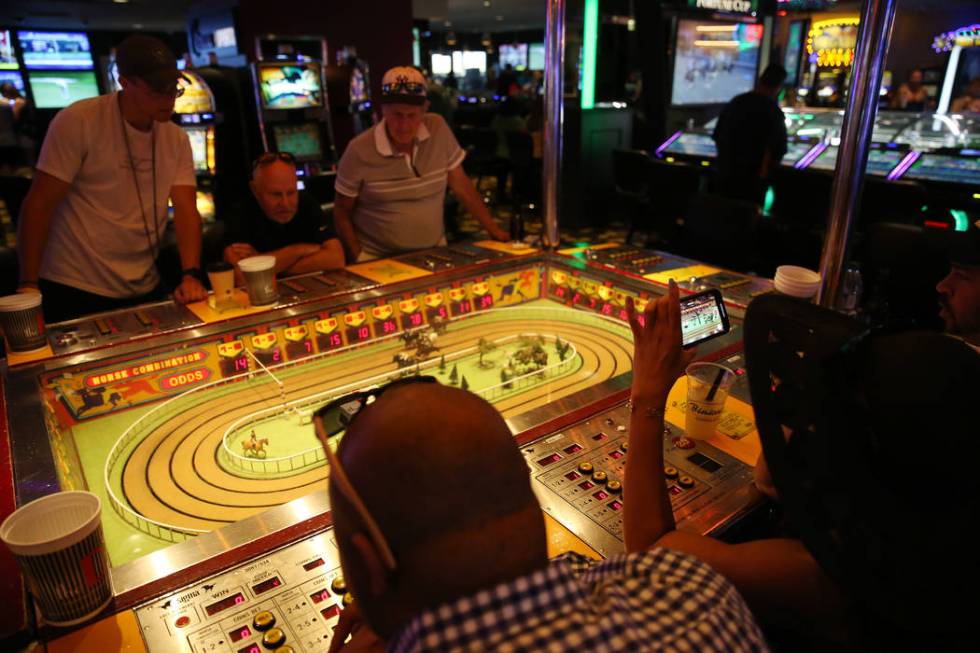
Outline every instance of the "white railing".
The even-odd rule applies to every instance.
[[[166,400],[154,407],[126,429],[113,445],[104,465],[103,480],[110,505],[122,519],[142,532],[161,539],[173,542],[182,541],[208,530],[170,524],[143,516],[118,496],[111,481],[112,470],[124,452],[138,440],[142,441],[158,426],[174,415],[210,399],[204,392],[224,386],[255,379],[256,370],[249,370],[240,374],[203,384]],[[552,319],[563,322],[570,316],[581,317],[584,312],[562,306],[536,307],[514,306],[503,308],[497,308],[449,318],[448,322],[463,320],[475,320],[505,311],[508,316],[518,315],[523,319]],[[490,400],[527,386],[533,377],[552,378],[578,358],[574,352],[563,361],[547,367],[474,392]],[[399,375],[405,370],[398,370],[312,395],[286,404],[318,401],[333,396],[339,396],[353,387],[364,387]],[[282,370],[332,357],[357,349],[367,343],[360,343],[269,366],[269,369]],[[284,458],[293,460],[293,470],[311,466],[322,461],[322,450],[317,454],[311,454],[312,449]],[[227,430],[222,440],[225,454],[243,459],[250,464],[255,461],[274,463],[281,459],[246,459],[227,448]],[[593,318],[597,317],[618,327],[625,328],[624,323],[611,317],[595,314],[586,314]],[[402,332],[372,340],[370,344],[395,340],[402,336]],[[476,350],[475,346],[455,353],[450,360],[464,356]],[[420,364],[420,369],[427,369],[439,363],[435,358]],[[266,410],[282,410],[282,405]],[[120,488],[123,481],[120,475]]]

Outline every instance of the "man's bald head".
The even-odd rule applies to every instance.
[[[292,164],[279,158],[268,163],[260,164],[255,168],[250,185],[252,192],[264,213],[269,219],[282,224],[288,223],[295,215],[298,209],[298,193],[296,173],[296,167]]]
[[[341,442],[337,455],[351,482],[390,545],[399,568],[387,577],[366,551],[365,523],[331,481],[330,498],[345,575],[371,628],[385,636],[419,610],[506,581],[547,564],[543,517],[530,485],[528,469],[501,415],[488,403],[472,393],[437,384],[409,384],[389,390],[358,414]]]

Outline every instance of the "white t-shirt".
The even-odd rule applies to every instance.
[[[40,277],[107,297],[122,298],[151,292],[159,282],[153,252],[166,230],[168,200],[172,186],[196,186],[189,137],[175,124],[154,122],[150,132],[140,132],[122,119],[117,93],[77,102],[59,112],[51,122],[36,168],[71,185],[62,203],[56,208],[41,266]],[[123,134],[125,127],[134,161],[139,188],[138,194]],[[153,195],[154,182],[152,149],[154,138],[156,153],[156,214],[154,218]]]

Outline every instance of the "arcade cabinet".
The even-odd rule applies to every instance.
[[[174,107],[174,120],[188,135],[190,141],[197,183],[197,208],[205,225],[215,222],[215,211],[214,188],[217,169],[215,151],[215,125],[220,119],[212,92],[201,76],[190,70],[184,70],[178,80],[179,87],[183,90],[183,94],[176,99]]]
[[[372,126],[373,104],[371,98],[369,66],[366,62],[353,55],[344,59],[336,65],[328,65],[325,72],[334,134],[340,143],[345,144],[354,137]]]

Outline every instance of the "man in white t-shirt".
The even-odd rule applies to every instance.
[[[42,291],[46,321],[53,322],[161,298],[160,277],[155,265],[167,224],[168,198],[173,204],[174,222],[183,275],[173,295],[181,304],[206,298],[207,293],[200,280],[201,220],[196,207],[196,186],[189,137],[170,120],[178,92],[176,58],[160,40],[140,34],[126,38],[116,50],[122,91],[77,102],[55,115],[43,144],[33,184],[22,206],[19,224],[20,292]]]

